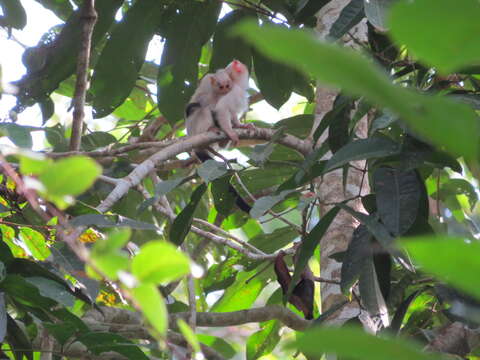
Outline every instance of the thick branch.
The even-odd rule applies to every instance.
[[[108,210],[133,187],[137,186],[157,165],[184,152],[189,152],[195,148],[203,147],[219,141],[227,139],[226,135],[213,132],[209,132],[189,137],[179,138],[177,142],[159,151],[151,156],[139,165],[128,175],[119,181],[115,188],[97,208],[98,211],[103,213]],[[290,135],[287,135],[277,141],[281,144],[294,149],[305,155],[309,154],[310,148],[309,143]],[[274,130],[258,128],[254,130],[236,130],[241,139],[252,139],[271,140]]]
[[[262,322],[272,320],[280,320],[285,326],[298,331],[304,331],[311,325],[311,321],[303,319],[287,308],[279,305],[272,305],[262,307],[238,311],[218,313],[206,312],[197,312],[197,326],[202,327],[222,327],[240,325],[255,322]],[[128,337],[132,337],[124,334],[136,334],[136,339],[148,339],[150,335],[148,333],[139,314],[133,312],[125,309],[102,307],[102,314],[97,310],[89,310],[83,319],[93,331],[110,331],[118,333]],[[187,320],[190,312],[172,313],[169,320],[170,328],[176,328],[176,319],[181,318]]]
[[[82,33],[82,37],[77,65],[77,76],[73,101],[73,112],[72,131],[70,145],[70,150],[76,151],[79,150],[84,118],[84,110],[86,93],[88,86],[88,70],[90,59],[91,40],[94,27],[97,20],[97,14],[94,5],[95,0],[84,0],[83,7],[81,11],[81,17],[83,22]]]

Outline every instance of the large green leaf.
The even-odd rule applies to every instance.
[[[158,106],[160,110],[170,123],[174,123],[183,118],[185,105],[196,87],[198,75],[198,62],[200,58],[202,46],[206,43],[214,31],[220,9],[221,3],[215,0],[208,0],[203,2],[187,2],[175,13],[171,16],[166,32],[166,39],[162,55],[157,84],[158,88]]]
[[[403,360],[433,360],[438,358],[434,355],[422,352],[420,347],[412,343],[399,339],[394,340],[378,337],[366,333],[360,328],[349,327],[337,328],[330,327],[326,328],[318,327],[309,330],[296,341],[290,348],[297,347],[301,351],[311,355],[320,356],[326,353],[335,353],[339,356],[356,359],[375,360],[384,360],[388,359]]]
[[[437,276],[448,283],[480,299],[480,289],[478,286],[478,275],[480,272],[480,260],[478,254],[480,254],[480,243],[476,240],[471,241],[464,239],[445,236],[427,236],[423,237],[406,238],[402,244],[407,250],[415,262],[419,263],[424,271],[427,271]]]
[[[39,179],[46,188],[46,193],[53,197],[69,195],[79,195],[90,187],[101,172],[100,166],[90,158],[82,156],[73,156],[68,158],[62,159],[57,161],[39,176]]]
[[[160,241],[151,241],[141,247],[140,252],[133,258],[131,266],[133,275],[140,281],[158,284],[175,280],[185,275],[189,272],[189,260],[185,255],[169,243]]]
[[[462,104],[455,103],[445,98],[433,96],[421,95],[401,87],[392,85],[386,74],[369,61],[354,51],[332,44],[319,42],[313,35],[301,30],[286,29],[270,26],[263,26],[259,28],[256,24],[245,23],[236,28],[236,34],[241,33],[261,51],[272,58],[312,74],[324,83],[340,87],[347,93],[351,95],[363,96],[372,103],[384,106],[399,114],[415,132],[435,145],[443,148],[452,154],[465,156],[471,159],[477,157],[479,146],[477,135],[480,131],[480,122],[473,110]],[[462,139],[461,143],[456,139]]]
[[[248,12],[241,9],[237,9],[227,14],[218,22],[213,39],[212,57],[210,63],[210,68],[209,72],[213,72],[228,65],[233,59],[237,59],[247,66],[250,71],[251,65],[251,51],[250,46],[245,43],[244,40],[239,37],[231,36],[230,29],[241,21],[245,19],[253,17],[251,12]]]
[[[352,161],[375,158],[383,157],[395,154],[400,151],[400,145],[385,137],[372,137],[370,138],[358,140],[348,143],[340,149],[330,158],[325,166],[324,172],[327,172],[331,170],[342,166]]]
[[[381,221],[395,237],[404,234],[413,224],[417,217],[423,185],[420,181],[416,171],[402,171],[392,168],[381,167],[376,169],[373,174],[373,185],[376,195],[376,205]]]
[[[9,139],[13,143],[19,147],[31,149],[33,143],[32,141],[32,137],[30,132],[29,127],[23,126],[13,123],[2,123],[0,126],[0,137],[2,133],[6,135]]]
[[[475,0],[466,0],[455,2],[448,0],[423,0],[411,2],[402,1],[392,7],[390,21],[391,33],[398,43],[407,45],[417,56],[435,66],[445,73],[451,72],[465,66],[480,62],[480,38],[471,35],[480,32],[480,24],[478,20],[480,16],[480,3]],[[452,56],[452,54],[459,54],[459,56]]]
[[[227,359],[229,359],[235,356],[236,352],[232,346],[223,339],[224,338],[203,334],[197,334],[197,337],[200,342],[214,349],[221,354]]]
[[[136,2],[125,15],[121,22],[116,26],[105,46],[96,65],[90,90],[93,96],[94,117],[100,118],[109,114],[116,108],[121,105],[131,92],[135,84],[141,67],[144,61],[148,45],[155,32],[158,21],[165,8],[167,1],[155,0],[143,0]]]
[[[174,244],[178,246],[182,244],[186,236],[190,230],[191,225],[193,220],[193,216],[194,212],[207,188],[207,184],[201,184],[196,188],[191,197],[190,201],[181,212],[175,219],[171,227],[170,232],[170,241]]]

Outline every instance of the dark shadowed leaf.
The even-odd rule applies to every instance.
[[[78,9],[70,16],[59,34],[56,38],[53,46],[42,43],[37,47],[27,49],[30,54],[29,58],[36,58],[43,57],[42,65],[40,68],[27,66],[27,75],[20,79],[21,105],[31,105],[30,100],[41,101],[49,94],[57,88],[61,82],[74,73],[77,62],[77,57],[81,36],[82,25],[83,20],[80,15],[80,11]],[[92,45],[95,46],[102,39],[114,20],[115,15],[118,9],[122,4],[124,0],[103,0],[95,2],[95,6],[98,16],[95,26],[92,38]]]
[[[340,286],[343,294],[348,295],[350,289],[359,278],[365,263],[365,262],[371,254],[371,246],[372,236],[363,223],[357,227],[354,231],[349,245],[344,256],[341,269],[341,282]]]
[[[256,78],[258,87],[264,98],[269,104],[277,109],[279,109],[289,98],[293,89],[293,81],[294,73],[290,68],[267,57],[257,51],[253,51],[253,60]]]
[[[310,114],[302,114],[300,115],[296,115],[279,121],[274,124],[275,128],[281,127],[285,127],[287,133],[303,138],[307,137],[311,130],[314,118],[314,116]]]
[[[215,29],[216,24],[221,5],[217,0],[208,0],[204,2],[186,2],[178,12],[172,14],[166,33],[166,40],[163,51],[157,80],[158,92],[158,106],[160,110],[170,123],[174,123],[183,118],[185,105],[192,94],[197,84],[198,72],[198,62],[200,58],[202,46],[206,43]]]
[[[364,0],[351,0],[342,10],[339,16],[336,21],[332,25],[328,37],[334,41],[339,39],[362,20],[365,16],[364,7]]]
[[[194,212],[207,188],[207,184],[201,184],[196,188],[191,197],[190,201],[175,219],[170,230],[170,241],[178,246],[182,244],[191,227]]]
[[[329,131],[328,136],[328,142],[330,150],[335,153],[349,142],[349,137],[350,113],[353,106],[353,100],[347,99],[345,105],[341,107],[341,109],[335,118],[335,121],[332,121],[328,128]]]
[[[99,118],[104,117],[111,113],[114,109],[121,105],[131,92],[136,81],[141,67],[144,61],[148,45],[154,33],[155,29],[167,2],[159,0],[144,0],[137,2],[130,8],[121,21],[115,28],[107,42],[96,65],[90,90],[93,96],[94,117]]]
[[[230,180],[231,176],[223,176],[213,181],[211,187],[212,194],[214,201],[215,207],[218,213],[228,217],[235,203],[236,196],[230,191],[231,187]]]
[[[0,6],[4,15],[0,17],[0,26],[11,28],[20,29],[20,30],[24,28],[27,22],[27,16],[25,10],[22,5],[21,1],[9,0],[0,0]]]
[[[307,267],[308,263],[320,241],[333,221],[341,208],[334,207],[326,213],[309,233],[302,240],[300,248],[298,252],[297,258],[291,284],[296,284],[304,270]],[[288,290],[286,299],[292,293],[294,285],[290,285]]]
[[[374,317],[379,317],[385,327],[389,325],[389,320],[388,309],[381,291],[377,275],[374,264],[372,255],[367,255],[361,271],[359,279],[359,289],[362,302],[371,316]]]
[[[5,338],[7,331],[7,315],[5,303],[5,294],[2,292],[0,292],[0,341],[3,342]]]
[[[25,357],[29,360],[33,360],[32,345],[27,335],[11,316],[7,314],[7,337],[6,339],[12,349],[20,349],[13,352],[16,360],[23,360]]]
[[[76,340],[82,343],[94,354],[99,355],[104,352],[114,351],[124,356],[130,360],[147,360],[148,358],[140,349],[139,347],[129,340],[117,334],[102,332],[92,332],[79,336]]]
[[[62,285],[55,281],[47,279],[43,277],[36,276],[34,277],[29,277],[24,279],[39,289],[41,295],[53,299],[59,303],[65,306],[69,307],[73,306],[75,301],[75,297],[68,291],[64,285]]]
[[[421,291],[417,290],[407,297],[398,307],[395,313],[390,326],[389,329],[390,330],[394,333],[398,333],[400,330],[403,321],[408,309],[410,305],[416,297]]]
[[[233,59],[237,59],[247,66],[250,72],[251,66],[251,47],[245,43],[244,40],[237,36],[232,36],[230,33],[231,28],[243,20],[249,18],[254,18],[253,13],[245,11],[240,8],[229,13],[222,17],[218,24],[217,24],[213,38],[212,53],[212,58],[210,62],[210,67],[209,72],[214,72],[219,69],[226,67]]]
[[[381,167],[376,169],[373,174],[373,187],[376,194],[376,206],[379,215],[382,222],[393,235],[398,236],[404,234],[413,224],[417,216],[420,203],[420,199],[423,185],[420,180],[416,171],[402,171],[392,168]]]

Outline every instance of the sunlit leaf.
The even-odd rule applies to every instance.
[[[132,259],[132,272],[140,281],[158,284],[175,280],[182,276],[186,275],[189,271],[189,261],[187,257],[173,246],[167,242],[155,241],[151,241],[141,247],[140,252]]]

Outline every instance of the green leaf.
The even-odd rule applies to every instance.
[[[139,281],[158,284],[163,283],[170,282],[179,278],[189,273],[190,266],[188,258],[181,252],[177,250],[174,246],[166,242],[160,241],[151,241],[141,247],[140,252],[132,259],[132,272]]]
[[[256,82],[265,100],[272,106],[278,109],[290,98],[291,93],[293,90],[293,81],[294,73],[291,68],[269,58],[257,51],[253,51],[253,60],[256,78]]]
[[[255,360],[263,356],[270,354],[274,349],[280,340],[279,332],[282,325],[276,320],[271,320],[273,321],[268,321],[262,329],[250,335],[247,341],[246,348],[247,360]]]
[[[480,252],[480,243],[475,240],[471,241],[464,239],[445,236],[426,236],[422,237],[405,238],[402,244],[406,249],[415,262],[421,265],[423,270],[431,273],[437,276],[442,280],[480,299],[480,289],[478,286],[478,276],[480,269],[480,262],[478,255]]]
[[[449,201],[449,197],[455,197],[458,195],[465,195],[468,199],[469,204],[472,211],[478,200],[478,196],[475,188],[471,183],[463,179],[450,179],[445,183],[441,184],[439,189],[429,196],[435,199],[439,199],[443,201]]]
[[[241,9],[237,9],[230,12],[223,16],[216,26],[215,32],[213,37],[212,56],[210,63],[209,72],[214,72],[219,69],[224,68],[234,59],[241,61],[250,71],[251,65],[251,59],[252,55],[250,46],[245,43],[244,40],[237,36],[238,37],[231,36],[230,31],[232,27],[233,27],[244,19],[253,18],[252,12],[248,12]]]
[[[207,185],[203,183],[196,188],[191,197],[190,201],[175,219],[171,227],[169,236],[172,243],[178,246],[182,244],[186,236],[190,230],[193,219],[193,215],[203,195],[207,189]]]
[[[250,215],[254,218],[259,218],[265,214],[269,210],[278,203],[284,200],[293,190],[285,190],[276,195],[271,195],[262,197],[256,200],[251,210],[250,211]]]
[[[309,134],[311,130],[314,120],[314,116],[310,114],[300,114],[302,115],[297,115],[287,118],[281,120],[274,124],[274,128],[286,127],[286,133],[288,133],[301,138],[306,138]]]
[[[197,172],[200,177],[207,183],[208,183],[226,174],[228,171],[224,162],[218,162],[214,160],[206,160],[202,165],[197,168]]]
[[[291,280],[285,299],[288,299],[299,280],[302,273],[307,265],[310,258],[312,257],[315,250],[324,235],[340,210],[338,207],[334,207],[326,213],[309,233],[302,240],[295,265],[294,273]]]
[[[225,312],[249,309],[255,301],[265,285],[264,281],[260,276],[256,276],[258,271],[254,270],[249,272],[244,271],[239,273],[234,284],[227,288],[221,298],[212,306],[211,311],[214,312]]]
[[[221,5],[217,0],[208,0],[201,2],[186,2],[179,11],[173,14],[169,20],[168,27],[157,80],[158,94],[158,106],[163,115],[173,124],[183,118],[185,106],[193,93],[197,83],[198,73],[198,62],[200,58],[202,46],[207,42],[214,31]]]
[[[140,307],[143,314],[149,322],[160,335],[164,336],[166,333],[168,325],[168,315],[165,303],[156,286],[152,284],[143,284],[135,288],[131,289],[131,293],[134,300]]]
[[[22,360],[26,357],[29,360],[33,360],[33,355],[32,350],[32,345],[27,335],[24,331],[11,316],[7,313],[7,337],[6,339],[12,349],[20,349],[13,352],[16,360]]]
[[[330,29],[328,37],[334,41],[339,39],[349,31],[356,25],[365,17],[364,6],[364,0],[351,0],[342,10],[339,16],[332,25]]]
[[[365,14],[369,22],[374,26],[382,31],[387,31],[386,20],[386,15],[390,6],[397,0],[369,0],[364,2],[365,10]]]
[[[194,352],[199,353],[201,352],[201,349],[199,341],[196,336],[192,329],[189,326],[184,320],[180,318],[180,319],[177,320],[177,324],[180,331],[186,340],[187,342],[192,348]]]
[[[101,271],[111,279],[113,280],[117,280],[119,271],[127,269],[130,261],[127,255],[119,250],[129,241],[131,234],[130,229],[126,229],[118,230],[118,229],[109,233],[105,240],[99,239],[94,245],[91,252],[91,259],[96,268]]]
[[[389,320],[388,309],[381,291],[378,278],[375,267],[372,254],[368,254],[363,264],[359,279],[359,289],[362,302],[371,316],[378,317],[382,320],[383,324],[386,328],[389,324]]]
[[[20,155],[20,170],[22,174],[27,175],[36,175],[40,174],[44,172],[54,164],[53,160],[45,157],[39,156],[26,156]]]
[[[328,128],[328,141],[329,147],[332,153],[335,153],[344,146],[347,145],[350,139],[349,129],[350,123],[350,113],[352,109],[353,105],[353,99],[345,98],[346,103],[341,109],[335,117],[335,121],[330,124]]]
[[[232,187],[230,180],[231,176],[227,175],[216,179],[212,182],[211,189],[212,194],[214,202],[215,208],[220,215],[228,216],[231,212],[235,203],[236,198],[235,194],[231,191]]]
[[[259,27],[251,23],[245,23],[237,26],[236,33],[241,33],[261,51],[265,54],[284,63],[316,76],[322,82],[339,87],[349,95],[363,96],[372,103],[386,107],[397,113],[419,135],[438,147],[445,150],[454,155],[463,155],[470,159],[476,158],[480,147],[475,134],[480,133],[480,122],[473,110],[462,104],[455,103],[445,98],[421,95],[405,88],[393,85],[384,72],[354,51],[332,44],[319,42],[313,35],[300,30],[286,29],[270,26]],[[455,139],[464,139],[460,143]],[[452,122],[453,117],[456,121]]]
[[[476,63],[480,60],[480,38],[471,35],[480,32],[480,24],[477,20],[480,16],[480,3],[475,0],[464,0],[460,2],[452,2],[448,0],[423,0],[412,2],[400,1],[392,7],[389,24],[390,24],[392,36],[398,43],[407,45],[417,56],[433,65],[445,73],[449,73],[462,67]],[[452,54],[461,54],[461,56],[452,56]],[[448,23],[448,28],[444,25]],[[431,15],[434,10],[434,16]]]
[[[97,62],[92,80],[91,91],[93,98],[94,118],[100,118],[107,116],[116,108],[121,105],[131,92],[134,86],[145,57],[148,45],[155,32],[158,21],[168,2],[159,0],[144,0],[135,2],[125,15],[121,22],[115,27],[102,52]]]
[[[352,286],[359,278],[367,258],[371,252],[371,244],[372,236],[364,224],[360,224],[354,231],[350,242],[343,258],[341,270],[341,280],[340,287],[343,294],[348,295]]]
[[[13,143],[19,147],[24,148],[30,149],[33,145],[32,138],[29,127],[23,126],[13,123],[4,123],[0,125],[0,133],[4,133],[9,139]]]
[[[0,0],[0,6],[3,12],[3,16],[0,16],[0,26],[8,27],[12,27],[19,30],[23,29],[26,25],[27,21],[27,16],[22,4],[19,0]]]
[[[57,161],[39,176],[39,180],[43,183],[49,196],[55,197],[69,195],[78,195],[82,193],[90,187],[101,172],[100,166],[93,160],[87,157],[81,156],[73,156],[71,157],[62,159]]]
[[[416,171],[402,171],[392,168],[381,167],[376,169],[373,174],[373,187],[376,194],[376,206],[379,215],[382,222],[393,235],[398,236],[403,234],[408,231],[415,221],[418,213],[423,185],[420,181]]]
[[[84,344],[93,354],[98,355],[104,352],[114,351],[122,355],[131,360],[145,360],[149,359],[140,349],[140,348],[131,341],[117,334],[105,332],[90,332],[80,336],[76,340]]]
[[[292,348],[297,347],[300,351],[317,356],[321,356],[325,353],[335,353],[339,356],[357,359],[374,360],[384,360],[388,359],[403,360],[433,360],[437,358],[436,356],[422,352],[419,346],[401,339],[397,339],[393,340],[374,336],[366,333],[360,328],[348,327],[339,328],[327,327],[318,327],[306,331],[304,335],[300,336],[296,342],[289,347]]]
[[[109,133],[100,131],[96,131],[88,134],[81,137],[81,147],[86,151],[91,151],[101,147],[104,147],[113,143],[117,141],[115,137]]]
[[[214,349],[222,355],[227,359],[229,359],[236,355],[237,353],[233,347],[222,338],[214,336],[203,334],[197,334],[197,337],[200,342]]]
[[[30,228],[26,227],[21,227],[19,234],[19,239],[27,246],[29,250],[32,254],[35,259],[42,261],[46,259],[51,253],[49,248],[46,243],[44,236],[39,232]]]
[[[71,293],[67,291],[65,286],[55,281],[38,276],[33,277],[28,277],[24,279],[39,289],[41,295],[50,298],[67,307],[73,306],[75,301],[75,297]]]
[[[325,166],[324,173],[347,164],[352,161],[360,160],[383,157],[395,154],[400,151],[400,145],[385,137],[372,137],[370,138],[357,140],[346,144],[345,146],[340,149],[330,158]]]

